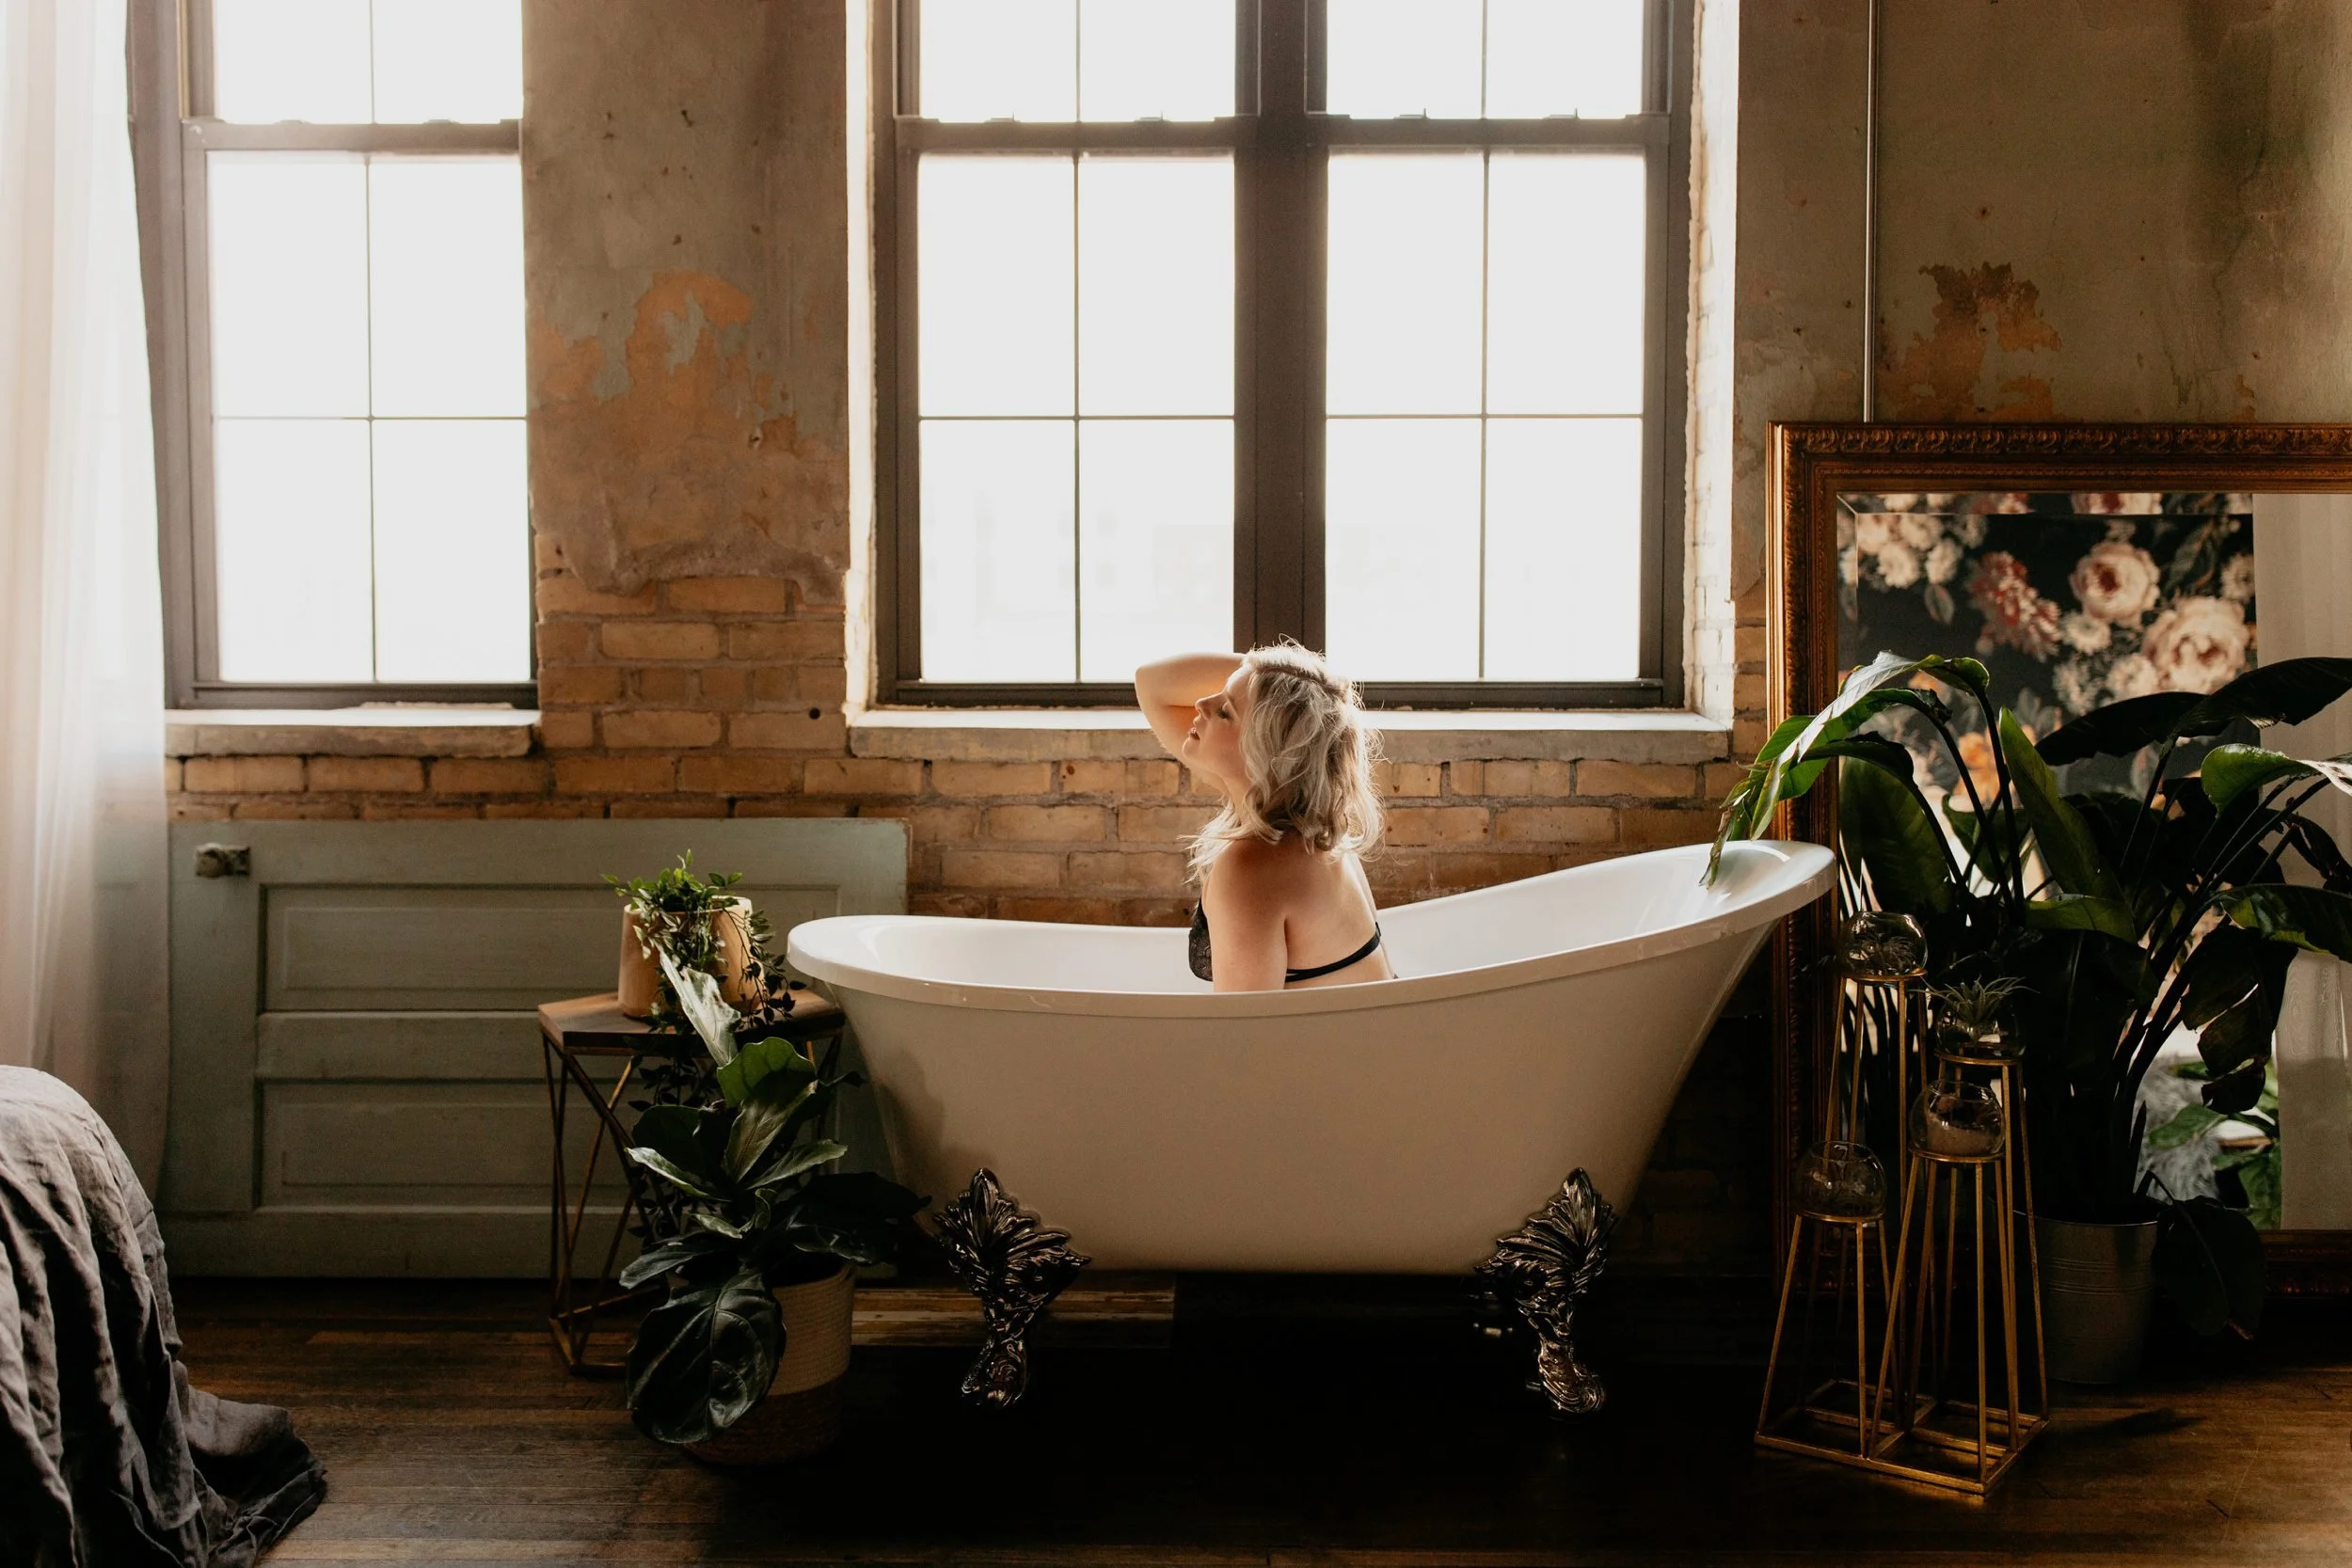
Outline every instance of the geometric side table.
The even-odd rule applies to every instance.
[[[597,1316],[655,1291],[653,1286],[620,1291],[612,1283],[618,1255],[640,1199],[638,1168],[621,1155],[631,1140],[619,1112],[656,1032],[648,1022],[622,1014],[616,992],[545,1004],[538,1008],[552,1131],[548,1327],[565,1369],[580,1374],[618,1372],[623,1361],[591,1359],[586,1349]],[[582,1277],[578,1256],[587,1228],[596,1171],[608,1140],[622,1169],[626,1192],[596,1272]],[[804,989],[795,989],[790,1018],[771,1033],[798,1044],[828,1040],[841,1034],[847,1018],[838,1005]],[[565,1134],[573,1090],[577,1089],[598,1122],[577,1179],[566,1169]],[[598,1083],[587,1064],[596,1058],[620,1061],[620,1071],[609,1086]]]

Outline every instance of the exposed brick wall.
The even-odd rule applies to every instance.
[[[629,595],[596,594],[551,561],[541,578],[539,743],[530,756],[194,756],[173,759],[176,814],[184,817],[409,819],[418,817],[886,816],[909,823],[911,903],[918,911],[1013,918],[1163,924],[1184,918],[1190,903],[1184,848],[1214,804],[1173,760],[1092,759],[1013,762],[849,755],[841,611],[806,605],[788,578],[690,578],[656,583]],[[1368,866],[1379,896],[1391,903],[1498,882],[1625,852],[1705,839],[1735,764],[1468,760],[1382,763],[1378,779],[1390,811],[1385,844]]]

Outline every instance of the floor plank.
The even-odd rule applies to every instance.
[[[849,1433],[823,1460],[771,1473],[718,1471],[642,1438],[629,1425],[617,1383],[564,1374],[538,1323],[539,1294],[510,1284],[191,1281],[179,1291],[188,1363],[198,1383],[226,1396],[284,1402],[329,1470],[329,1499],[270,1560],[459,1564],[1155,1563],[1316,1568],[1426,1568],[1426,1564],[1867,1563],[2352,1561],[2352,1315],[2331,1304],[2280,1303],[2259,1345],[2162,1345],[2158,1372],[2128,1391],[2074,1391],[2004,1491],[1981,1504],[1755,1450],[1748,1440],[1757,1370],[1743,1360],[1702,1366],[1670,1354],[1675,1310],[1618,1308],[1588,1346],[1612,1381],[1610,1407],[1582,1422],[1554,1421],[1523,1387],[1525,1370],[1510,1348],[1476,1337],[1450,1290],[1404,1311],[1348,1312],[1343,1295],[1253,1298],[1247,1284],[1206,1282],[1149,1334],[1112,1340],[1076,1331],[1041,1348],[1031,1399],[1006,1415],[970,1410],[955,1398],[965,1349],[905,1341],[906,1315],[855,1351]]]

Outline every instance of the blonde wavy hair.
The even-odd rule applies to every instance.
[[[1382,810],[1372,776],[1379,747],[1354,687],[1335,674],[1318,653],[1288,641],[1250,651],[1244,658],[1248,698],[1240,734],[1247,785],[1191,842],[1190,871],[1199,879],[1228,845],[1249,837],[1272,844],[1293,833],[1322,857],[1370,852],[1382,831]]]

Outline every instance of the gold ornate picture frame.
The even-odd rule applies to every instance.
[[[2352,492],[2352,424],[1919,424],[1774,423],[1771,428],[1767,732],[1793,713],[1819,711],[1837,690],[1839,630],[1837,515],[1840,496],[1858,493],[2020,491],[2129,491]],[[1835,1017],[1835,986],[1820,959],[1827,951],[1835,913],[1826,899],[1789,918],[1772,945],[1775,1236],[1788,1228],[1790,1171],[1814,1132],[1807,1124]],[[2352,1291],[2352,1231],[2274,1231],[2264,1234],[2273,1290],[2287,1294]],[[1782,810],[1780,835],[1835,846],[1837,821],[1834,785],[1828,782]]]

